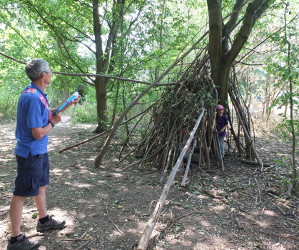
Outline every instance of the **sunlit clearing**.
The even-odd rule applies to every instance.
[[[209,199],[209,197],[205,195],[197,195],[198,198],[202,200]]]
[[[65,185],[68,185],[73,187],[82,188],[91,188],[92,186],[91,184],[81,183],[77,183],[71,182],[73,183],[68,182],[64,182]]]
[[[210,209],[216,211],[221,211],[225,210],[225,206],[223,205],[220,205],[216,206]]]
[[[58,208],[54,208],[53,211],[49,211],[49,215],[50,214],[54,215],[55,218],[59,220],[65,220],[66,222],[66,227],[58,233],[63,234],[67,234],[72,233],[76,225],[75,214],[71,215],[70,212],[66,210],[62,210]]]
[[[2,163],[8,162],[12,160],[12,158],[8,158],[10,159],[1,159],[0,162],[4,162]]]
[[[58,175],[60,176],[64,174],[66,172],[71,172],[68,170],[62,170],[58,168],[52,168],[51,171],[51,173],[55,173],[53,174]]]
[[[125,234],[121,231],[115,230],[108,236],[111,238],[116,238],[123,235]]]
[[[257,221],[257,223],[260,227],[264,228],[268,228],[272,226],[271,225],[269,222],[265,221]]]
[[[122,177],[124,175],[120,173],[111,173],[112,176],[118,178]]]
[[[124,191],[129,192],[129,191],[128,187],[124,186],[122,186],[121,185],[120,190]]]
[[[201,219],[200,224],[204,227],[210,228],[212,226],[209,221],[203,220],[202,221]]]
[[[77,203],[84,204],[89,204],[87,205],[92,207],[95,206],[95,203],[102,205],[103,205],[103,200],[101,199],[94,199],[90,200],[81,199],[77,200]]]
[[[271,216],[278,216],[277,213],[276,213],[273,211],[269,210],[265,210],[264,213],[264,215]]]
[[[55,174],[59,173],[59,175],[67,173],[70,173],[72,171],[68,169],[53,168],[51,168],[51,172]]]

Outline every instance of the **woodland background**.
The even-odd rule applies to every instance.
[[[296,142],[298,134],[298,27],[297,1],[228,1],[159,1],[126,0],[103,1],[98,0],[88,1],[2,1],[0,18],[1,40],[0,114],[3,120],[15,119],[16,106],[20,90],[29,83],[24,73],[24,63],[33,58],[38,57],[48,60],[54,72],[52,85],[47,89],[52,107],[57,106],[73,92],[79,89],[83,95],[84,105],[78,107],[72,116],[72,122],[97,124],[94,132],[103,132],[117,122],[133,118],[120,128],[121,138],[126,145],[131,134],[130,129],[134,126],[134,137],[144,138],[148,130],[147,125],[152,120],[154,112],[151,108],[154,103],[161,102],[167,112],[168,108],[163,101],[169,97],[163,93],[174,93],[178,87],[163,86],[163,84],[183,85],[187,75],[198,70],[195,62],[206,62],[208,48],[212,73],[208,62],[205,66],[207,72],[197,74],[211,77],[219,95],[214,96],[215,91],[211,88],[206,90],[199,85],[187,96],[181,95],[180,99],[188,99],[189,103],[184,103],[173,116],[182,113],[181,120],[188,120],[187,113],[194,113],[187,108],[193,102],[204,102],[204,108],[211,107],[219,101],[229,107],[227,111],[234,110],[228,99],[228,81],[233,81],[243,102],[242,109],[248,121],[248,134],[252,134],[250,123],[256,119],[260,121],[275,121],[274,125],[264,124],[271,129],[280,128],[275,132],[287,140],[291,138],[293,173],[296,169],[295,164]],[[256,8],[257,12],[252,11],[253,23],[246,22],[249,6]],[[134,116],[149,109],[139,122],[140,116]],[[202,95],[206,99],[196,100],[191,98]],[[158,85],[147,90],[150,83]],[[173,94],[169,99],[178,98]],[[131,106],[135,98],[139,99]],[[98,158],[96,166],[101,162]],[[179,101],[171,106],[178,105]],[[120,115],[122,120],[117,120]]]
[[[205,120],[209,122],[209,114],[218,101],[225,105],[233,118],[236,107],[228,92],[229,85],[235,87],[247,121],[252,142],[256,133],[271,132],[290,147],[291,153],[287,154],[273,155],[271,161],[276,163],[275,167],[282,169],[279,182],[282,186],[281,193],[288,196],[296,194],[298,163],[298,151],[297,147],[299,130],[298,113],[299,104],[298,21],[299,0],[289,1],[262,1],[260,12],[256,13],[257,18],[234,59],[228,64],[227,86],[221,82],[217,83],[212,59],[221,47],[222,51],[217,56],[223,59],[229,49],[234,47],[234,42],[240,40],[239,35],[249,6],[260,1],[233,0],[229,1],[211,1],[189,0],[180,1],[162,0],[124,0],[62,1],[58,0],[44,1],[33,0],[11,1],[1,0],[0,5],[0,111],[1,123],[12,123],[15,119],[17,102],[20,92],[29,82],[24,72],[24,64],[32,58],[43,58],[49,62],[54,73],[52,77],[53,82],[46,90],[53,108],[79,88],[82,94],[82,104],[66,112],[70,124],[92,124],[91,130],[98,133],[108,130],[123,115],[123,120],[131,120],[118,128],[117,137],[123,149],[139,143],[142,149],[156,148],[154,135],[163,133],[161,131],[148,129],[170,124],[180,130],[185,123],[174,123],[172,118],[177,116],[183,121],[197,119],[190,108],[193,104],[196,109],[203,108],[207,110]],[[150,166],[156,166],[165,155],[170,155],[175,144],[180,150],[183,139],[173,139],[173,144],[167,144],[169,150],[157,158],[154,151],[145,153]],[[240,120],[235,119],[232,123],[244,142],[244,150],[248,151],[246,139],[242,138],[244,128],[240,124]],[[213,39],[213,35],[218,34],[216,25],[211,26],[212,20],[217,20],[223,36]],[[211,77],[215,85],[212,89],[201,84],[206,81],[209,85]],[[171,119],[163,115],[173,108],[177,113],[170,112]],[[232,143],[233,152],[240,155],[236,145]],[[179,151],[173,154],[172,164],[176,161]],[[166,168],[157,166],[159,170],[170,170]],[[201,135],[208,131],[201,128]],[[142,119],[134,116],[142,113]],[[248,158],[248,154],[243,151],[242,155]],[[202,100],[205,105],[197,106]],[[186,87],[186,81],[188,86],[181,92],[182,86]],[[158,103],[158,109],[151,108]],[[191,91],[185,96],[186,89]],[[205,96],[203,100],[197,96]],[[164,120],[156,119],[163,116]],[[139,95],[138,101],[133,103]],[[99,151],[99,147],[92,150]],[[183,99],[183,105],[179,105]]]

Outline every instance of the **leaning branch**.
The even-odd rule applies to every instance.
[[[249,56],[253,53],[254,53],[255,49],[256,49],[265,42],[269,39],[273,37],[276,34],[282,31],[285,27],[285,25],[274,31],[271,33],[272,34],[268,36],[260,42],[253,47],[254,48],[249,49],[249,52],[248,52],[244,55],[237,61],[234,62],[234,65],[239,63],[247,65],[263,65],[261,64],[247,64],[241,61],[245,60],[243,59]],[[293,22],[294,21],[298,19],[299,14],[298,13],[295,17],[290,20],[287,24],[287,26]]]
[[[251,142],[251,148],[255,158],[256,158],[257,161],[259,166],[260,166],[262,170],[263,169],[263,165],[264,166],[262,161],[259,156],[254,145],[254,143],[251,139],[249,134],[242,120],[242,118],[237,107],[235,105],[235,110],[241,126],[243,128],[244,136],[245,136],[247,140]]]
[[[259,8],[262,8],[264,12],[266,9],[264,3],[264,2],[268,2],[266,0],[260,1],[262,0],[255,0],[249,4],[246,10],[244,17],[242,26],[236,36],[230,50],[227,55],[226,57],[228,62],[231,63],[233,62],[243,47],[243,45],[247,42],[248,38],[257,19],[256,13],[258,12]]]
[[[111,76],[99,74],[89,74],[71,73],[57,72],[53,72],[53,74],[57,74],[71,76],[78,76],[95,77],[101,77],[111,79],[119,80],[123,81],[127,81],[144,84],[149,85],[150,85],[154,84],[149,82],[137,80],[126,78]],[[176,85],[180,85],[180,83],[157,83],[156,86],[167,86]]]
[[[19,63],[22,64],[27,64],[25,62],[21,61],[7,55],[2,52],[0,52],[0,56],[1,55],[9,59]]]
[[[138,250],[146,250],[148,245],[149,240],[155,225],[164,206],[169,192],[177,172],[182,162],[183,158],[191,144],[192,141],[199,125],[204,114],[203,108],[199,116],[186,144],[181,152],[179,157],[172,171],[169,176],[159,200],[157,203],[154,211],[145,228],[137,247]]]
[[[154,84],[149,82],[137,80],[126,78],[111,76],[104,75],[98,74],[89,74],[77,73],[73,73],[55,72],[54,70],[53,74],[56,74],[70,76],[74,76],[97,77],[101,77],[111,79],[119,80],[123,81],[127,81],[144,84],[149,85],[151,85]],[[9,59],[19,63],[21,64],[25,64],[26,66],[26,62],[21,61],[9,56],[2,52],[0,52],[0,56],[1,55]],[[180,85],[180,83],[158,83],[154,85],[157,86],[165,86]]]
[[[71,146],[69,146],[60,150],[59,153],[63,153],[63,152],[86,143],[91,141],[105,134],[106,134],[111,131],[111,128],[103,132],[85,140]],[[153,103],[153,104],[148,107],[148,108],[134,116],[127,120],[121,123],[120,126],[127,123],[132,120],[141,115],[146,113],[153,107],[156,102]]]
[[[164,77],[166,75],[184,58],[192,51],[194,50],[199,43],[208,33],[207,31],[206,33],[199,38],[188,51],[187,51],[170,66],[168,68],[161,76],[157,78],[155,82],[154,82],[138,95],[132,103],[127,107],[116,121],[112,127],[111,131],[104,144],[99,153],[95,159],[95,164],[94,162],[95,167],[99,167],[101,163],[103,158],[107,151],[111,141],[114,136],[115,133],[120,124],[123,119],[141,98],[150,91],[153,87],[157,86],[158,82],[160,82]]]

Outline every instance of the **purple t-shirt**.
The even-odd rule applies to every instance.
[[[228,125],[228,117],[225,115],[221,115],[223,116],[216,116],[216,127],[218,134],[218,136],[225,136],[226,134],[226,129],[225,131],[220,133],[220,131],[224,126]]]
[[[31,130],[32,128],[43,127],[47,125],[49,121],[49,115],[48,110],[42,102],[37,94],[29,92],[21,94],[18,102],[17,115],[17,121],[15,134],[17,143],[15,149],[15,154],[25,158],[27,158],[30,152],[33,156],[34,155],[47,153],[48,135],[45,136],[38,140],[34,138]],[[39,88],[32,82],[27,88],[36,88],[44,97],[47,101],[47,95]]]

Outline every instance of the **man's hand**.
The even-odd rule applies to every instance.
[[[53,126],[52,126],[50,122],[46,125],[47,126],[34,128],[31,129],[33,137],[37,140],[40,139],[46,135],[50,132]],[[60,114],[56,114],[51,116],[51,122],[54,122],[56,124],[60,122],[61,122],[61,118]]]
[[[57,123],[61,122],[61,116],[59,112],[58,114],[54,115],[51,116],[51,121],[55,123],[55,124],[59,124]]]
[[[80,94],[77,98],[72,101],[74,104],[80,103],[79,102],[81,97]]]
[[[80,101],[80,97],[82,96],[79,96],[77,97],[73,100],[67,103],[67,105],[65,105],[65,107],[58,112],[62,112],[71,106],[71,105],[76,104]]]

